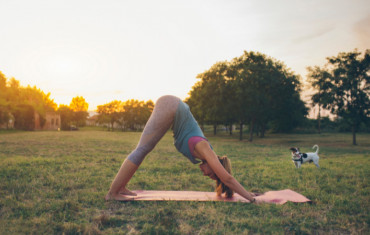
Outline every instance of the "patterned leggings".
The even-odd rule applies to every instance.
[[[135,150],[130,153],[128,157],[129,160],[136,165],[139,166],[149,152],[153,150],[156,145],[164,135],[170,128],[173,123],[174,119],[180,99],[174,96],[167,95],[159,98],[156,103],[153,111],[148,121],[145,126],[139,142]]]

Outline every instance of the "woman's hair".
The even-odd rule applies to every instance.
[[[226,197],[229,198],[230,198],[233,196],[234,192],[228,187],[217,177],[216,184],[216,191],[218,196],[221,196],[221,194],[226,193]],[[232,174],[231,167],[231,162],[227,157],[227,156],[220,157],[218,156],[220,162],[228,173]]]

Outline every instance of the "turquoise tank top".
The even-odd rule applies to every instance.
[[[174,144],[177,150],[185,156],[194,164],[200,163],[200,161],[195,159],[193,155],[192,155],[188,146],[188,142],[191,137],[195,136],[199,136],[205,138],[205,137],[197,122],[193,116],[188,105],[181,101],[180,101],[176,112],[174,120],[173,129]]]

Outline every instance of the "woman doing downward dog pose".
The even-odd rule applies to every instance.
[[[213,150],[201,130],[190,111],[188,105],[183,102],[178,98],[173,96],[162,96],[156,103],[153,111],[144,129],[139,142],[135,150],[129,154],[127,158],[123,163],[111,185],[110,189],[105,198],[107,200],[127,200],[127,195],[131,196],[136,195],[125,187],[138,168],[145,157],[156,145],[173,124],[174,144],[178,150],[194,164],[201,163],[200,168],[204,175],[208,176],[212,179],[217,181],[217,187],[216,191],[219,196],[223,193],[226,193],[226,197],[232,197],[234,191],[250,201],[255,202],[254,194],[247,191],[244,188],[231,174],[231,168],[230,161],[226,156],[219,158]]]

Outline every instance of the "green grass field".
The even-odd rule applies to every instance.
[[[315,203],[309,204],[300,204],[288,203],[284,205],[211,202],[177,202],[173,201],[161,202],[105,202],[103,198],[123,160],[136,146],[140,133],[131,133],[81,130],[76,132],[0,132],[0,234],[246,234],[251,233],[272,234],[369,234],[370,212],[369,194],[370,162],[370,134],[358,134],[358,146],[351,146],[351,134],[292,135],[269,135],[263,139],[256,138],[253,143],[238,140],[237,134],[232,137],[222,133],[216,137],[207,135],[218,155],[228,155],[233,164],[234,175],[248,190],[260,192],[290,188],[306,196]],[[129,184],[129,189],[213,191],[214,182],[207,177],[203,176],[198,166],[192,164],[178,153],[172,143],[172,134],[168,133],[154,150],[147,157]],[[299,146],[303,152],[309,152],[314,144],[320,145],[320,170],[312,164],[304,164],[301,169],[295,169],[288,147]]]

